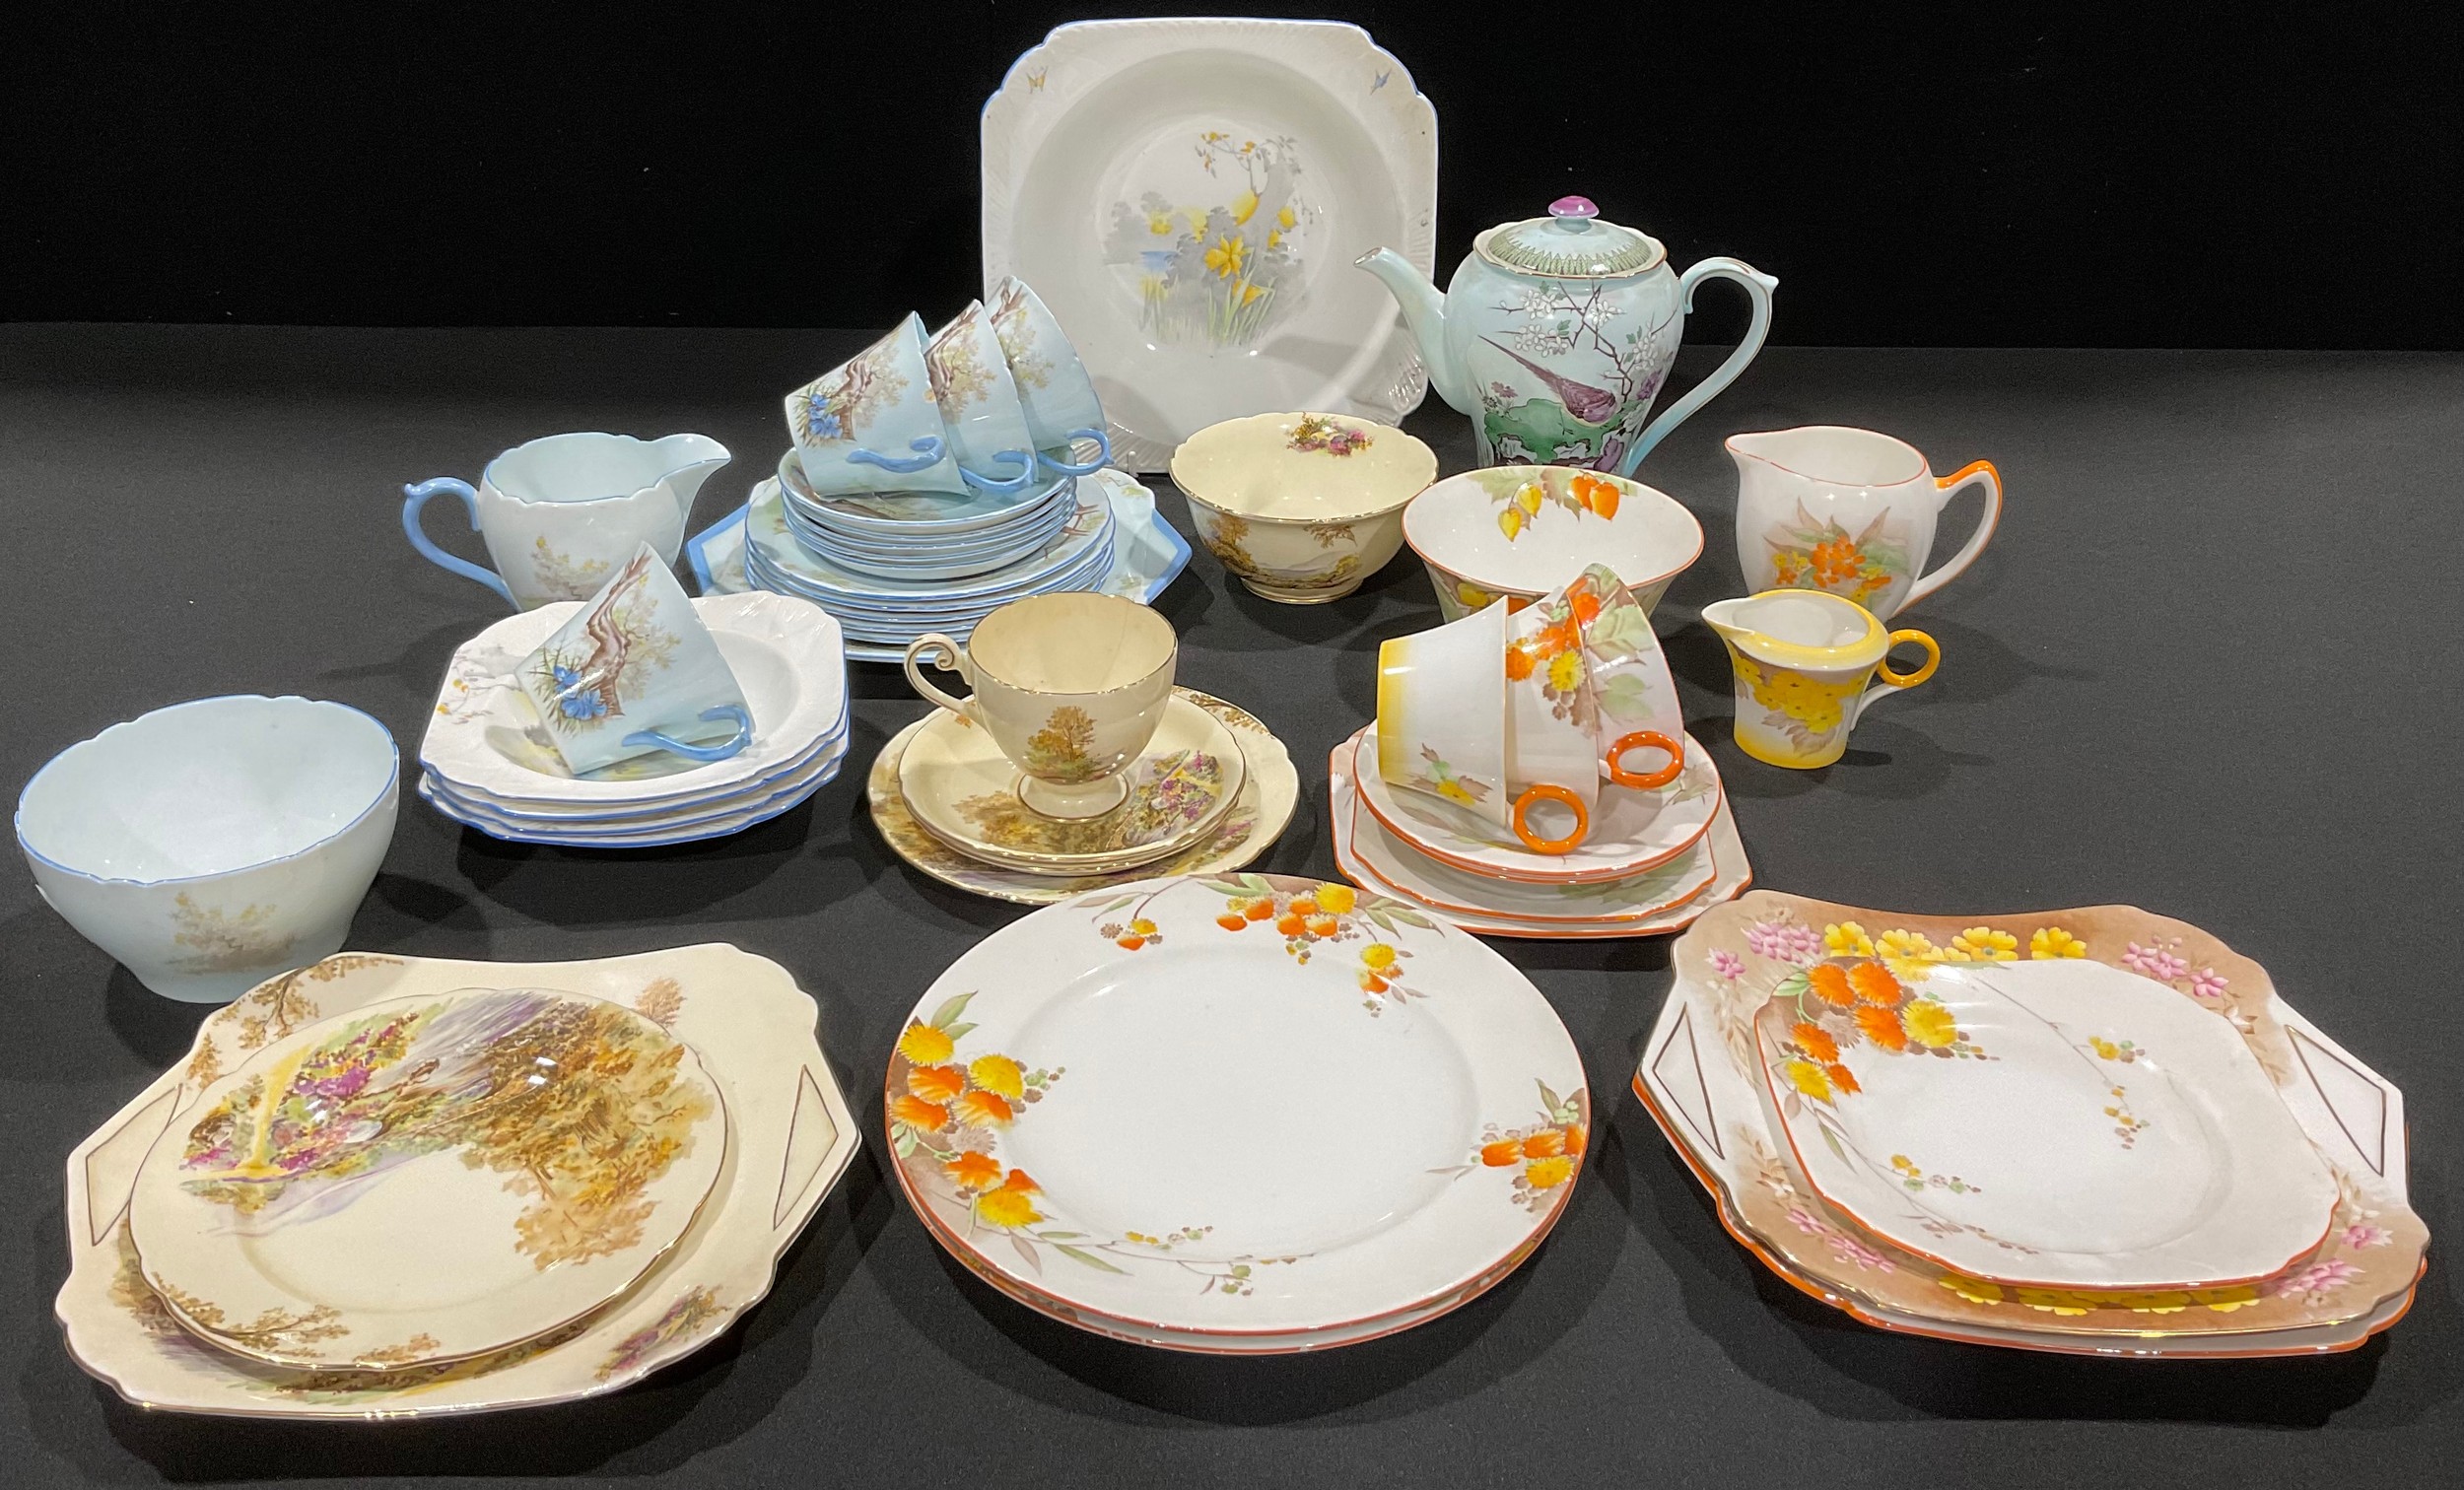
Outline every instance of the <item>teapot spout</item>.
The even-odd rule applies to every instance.
[[[1408,331],[1414,340],[1433,386],[1450,407],[1476,418],[1480,408],[1467,383],[1463,364],[1449,359],[1444,296],[1427,277],[1391,248],[1379,247],[1361,256],[1355,263],[1381,281],[1401,305]]]
[[[690,433],[671,435],[652,442],[652,447],[666,465],[664,480],[675,493],[680,509],[689,520],[692,506],[699,489],[709,476],[731,461],[731,452],[711,437]]]

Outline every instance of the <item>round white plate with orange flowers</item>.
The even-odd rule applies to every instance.
[[[1478,940],[1412,906],[1339,884],[1247,873],[1162,878],[1098,891],[1037,912],[980,941],[929,988],[902,1032],[887,1071],[885,1118],[901,1184],[937,1241],[1001,1291],[1066,1323],[1166,1348],[1242,1353],[1326,1348],[1420,1323],[1479,1294],[1526,1256],[1564,1208],[1583,1162],[1592,1110],[1576,1049],[1550,1005],[1524,976]]]

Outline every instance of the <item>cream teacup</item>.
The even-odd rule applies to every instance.
[[[918,637],[906,649],[906,676],[922,697],[986,729],[1005,757],[1020,770],[1017,794],[1026,807],[1050,817],[1071,819],[1098,816],[1121,804],[1129,790],[1122,773],[1137,760],[1154,734],[1172,693],[1178,640],[1169,622],[1142,604],[1087,591],[1033,596],[1006,604],[983,618],[964,644],[938,632]],[[957,671],[975,691],[970,699],[957,699],[924,679],[918,661],[928,652],[938,669]]]
[[[1525,818],[1511,825],[1528,847],[1542,853],[1565,853],[1582,844],[1597,806],[1600,781],[1638,791],[1654,791],[1675,781],[1683,768],[1683,724],[1673,682],[1642,604],[1606,565],[1592,565],[1569,583],[1509,616],[1505,658],[1508,784],[1517,795],[1554,801],[1574,814],[1573,832],[1548,840],[1533,832]],[[1628,755],[1657,749],[1666,759],[1645,772],[1628,768]]]
[[[740,753],[751,740],[753,724],[740,684],[675,577],[648,545],[643,545],[607,584],[515,668],[514,681],[538,711],[547,738],[576,776],[662,749],[698,761],[719,761]]]
[[[1380,647],[1377,707],[1379,774],[1388,784],[1436,796],[1504,828],[1512,827],[1515,811],[1506,791],[1505,675],[1499,661],[1507,645],[1508,614],[1502,602],[1430,630],[1385,641]]]

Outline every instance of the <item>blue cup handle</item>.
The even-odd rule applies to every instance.
[[[653,745],[696,762],[711,763],[725,760],[741,753],[749,744],[753,734],[753,725],[748,712],[741,706],[723,705],[703,711],[700,717],[708,722],[732,717],[737,729],[729,739],[711,746],[690,745],[656,730],[636,731],[624,737],[621,743],[627,746]]]
[[[424,557],[447,571],[482,583],[499,594],[517,611],[522,608],[504,579],[497,574],[441,550],[424,532],[420,520],[426,500],[443,492],[458,496],[465,506],[473,532],[481,530],[475,490],[465,482],[449,477],[442,477],[404,487],[405,501],[402,510],[402,526],[412,546]]]
[[[1109,440],[1104,431],[1094,428],[1081,428],[1067,432],[1065,438],[1071,444],[1080,440],[1093,440],[1099,448],[1094,462],[1082,465],[1057,459],[1048,451],[1038,453],[1038,462],[1056,475],[1082,476],[1094,474],[1110,462],[1112,455]]]
[[[968,486],[979,491],[1002,494],[1012,494],[1025,490],[1036,476],[1036,457],[1031,450],[1006,450],[993,454],[992,461],[1016,464],[1019,473],[1012,478],[998,479],[960,467],[959,474]]]
[[[946,451],[942,440],[936,437],[923,437],[911,441],[909,449],[919,452],[913,457],[893,457],[862,447],[850,450],[844,458],[848,464],[876,466],[896,474],[910,474],[925,470],[945,459]]]

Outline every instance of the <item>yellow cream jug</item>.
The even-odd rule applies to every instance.
[[[1774,589],[1706,606],[1701,615],[1726,643],[1736,680],[1735,740],[1748,756],[1775,766],[1808,770],[1831,765],[1843,755],[1851,729],[1864,709],[1880,697],[1921,684],[1934,674],[1942,656],[1936,641],[1915,628],[1886,631],[1875,614],[1844,598],[1814,590]],[[1895,672],[1886,660],[1890,648],[1905,642],[1922,647],[1927,657],[1913,672]]]

